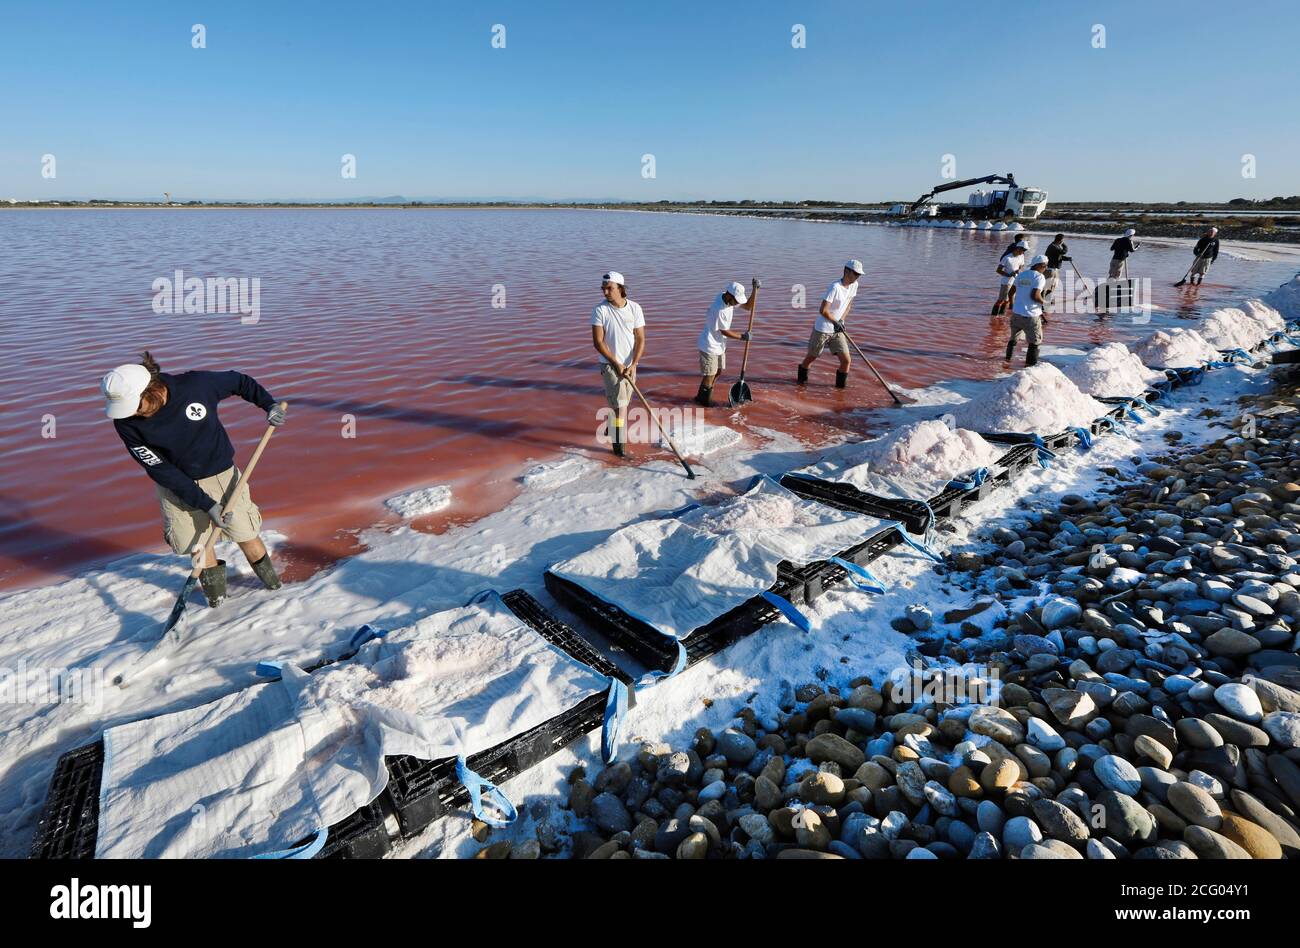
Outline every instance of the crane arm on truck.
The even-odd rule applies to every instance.
[[[989,175],[977,178],[951,182],[940,185],[918,198],[910,207],[909,214],[939,193],[974,185],[989,183],[1002,183],[1014,188],[1016,184],[1012,172],[1005,175]]]

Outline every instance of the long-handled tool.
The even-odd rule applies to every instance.
[[[211,523],[196,548],[201,548],[202,553],[196,557],[196,562],[181,591],[162,630],[162,637],[168,635],[175,627],[186,610],[188,599],[199,579],[204,564],[212,556],[219,532],[216,523]],[[268,425],[247,465],[243,470],[234,486],[222,500],[223,510],[239,492],[248,481],[271,437],[275,430],[275,426]],[[287,408],[287,402],[280,402],[281,409]]]
[[[1093,290],[1088,288],[1088,283],[1072,260],[1069,261],[1078,279],[1082,284],[1085,290],[1091,295],[1093,294]],[[1076,305],[1077,303],[1077,293],[1076,295]]]
[[[893,400],[896,405],[901,406],[903,403],[900,398],[896,395],[892,388],[883,378],[871,362],[845,330],[841,330],[846,339],[871,371],[876,378],[885,389]]]
[[[745,379],[748,357],[752,338],[746,338],[739,379],[732,385],[729,392],[729,406],[733,408],[752,400],[752,393]],[[761,282],[755,277],[753,285],[748,328],[747,332],[751,337],[755,319],[758,290],[761,286]]]
[[[1176,287],[1180,287],[1186,284],[1191,274],[1201,260],[1209,250],[1209,243],[1205,248],[1195,259],[1193,264],[1189,267],[1187,271],[1181,279],[1172,286]]]
[[[685,470],[688,478],[695,479],[695,475],[689,464],[670,437],[662,427],[657,416],[637,386],[634,380],[629,376],[624,376],[640,400],[645,409],[654,421],[661,437],[670,447]]]

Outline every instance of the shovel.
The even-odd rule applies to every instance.
[[[752,393],[745,379],[745,375],[750,346],[752,339],[746,339],[740,374],[738,380],[732,384],[729,393],[729,406],[734,408],[752,400]],[[761,287],[761,281],[754,277],[752,295],[750,302],[750,313],[748,331],[751,335],[754,324],[758,289]]]

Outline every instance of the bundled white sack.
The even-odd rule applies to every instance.
[[[1262,324],[1248,316],[1243,310],[1235,308],[1222,308],[1215,311],[1205,318],[1197,330],[1208,344],[1219,350],[1243,349],[1248,351],[1258,344],[1269,335]]]
[[[1051,434],[1073,427],[1084,427],[1108,411],[1108,407],[1082,391],[1055,366],[1049,363],[1038,363],[989,384],[979,395],[955,409],[954,418],[959,426],[983,432]]]
[[[1198,367],[1221,358],[1221,353],[1196,331],[1190,329],[1179,328],[1168,331],[1159,330],[1133,346],[1133,350],[1145,365],[1156,368],[1179,368]]]
[[[343,819],[375,799],[388,783],[384,757],[405,754],[428,760],[473,755],[539,725],[609,687],[609,679],[558,650],[516,617],[494,593],[465,607],[438,613],[365,644],[354,658],[309,673],[285,665],[282,680],[257,685],[199,707],[112,728],[106,732],[96,856],[100,858],[243,857],[281,852]]]
[[[1094,347],[1083,359],[1065,366],[1062,371],[1082,392],[1095,397],[1136,397],[1150,388],[1153,383],[1164,378],[1164,374],[1147,368],[1123,343],[1114,342]]]
[[[942,492],[951,481],[969,477],[980,468],[991,468],[1006,451],[1006,447],[991,444],[974,431],[951,427],[942,420],[932,419],[907,425],[880,438],[865,443],[846,461],[824,461],[795,472],[825,480],[851,484],[860,490],[883,497],[928,501]]]
[[[592,549],[551,567],[549,572],[572,583],[677,641],[774,585],[781,560],[803,565],[830,557],[863,540],[884,526],[881,520],[836,509],[802,499],[768,477],[762,477],[743,495],[720,506],[694,508],[676,518],[638,522],[620,529]]]
[[[1263,302],[1275,309],[1286,321],[1293,321],[1300,320],[1300,273],[1264,297]]]

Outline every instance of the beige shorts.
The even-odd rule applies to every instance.
[[[1125,260],[1113,260],[1109,263],[1108,278],[1113,279],[1120,278],[1125,268]]]
[[[809,338],[807,353],[810,358],[818,358],[827,347],[833,353],[848,356],[849,352],[848,342],[842,333],[823,333],[814,329]]]
[[[699,362],[700,372],[702,376],[716,376],[721,371],[726,368],[726,355],[725,350],[721,353],[716,355],[700,351],[699,354]]]
[[[1202,276],[1207,273],[1211,262],[1210,257],[1207,253],[1195,261],[1189,275],[1198,275]]]
[[[1008,300],[1014,296],[1015,288],[1011,281],[1006,283],[1001,283],[999,287],[999,294],[997,300],[1000,303]]]
[[[606,398],[610,407],[616,410],[621,410],[629,405],[633,394],[631,385],[628,380],[620,378],[612,366],[607,363],[601,363],[601,370],[602,379]],[[635,369],[631,376],[635,378]]]
[[[163,517],[164,538],[175,553],[190,555],[196,543],[212,522],[207,511],[190,507],[171,491],[159,485],[156,489]],[[223,503],[223,509],[232,516],[232,526],[222,531],[224,537],[239,544],[258,538],[263,516],[252,500],[246,483],[233,498]],[[211,497],[223,502],[227,492],[238,478],[238,470],[233,466],[224,472],[197,481],[198,486]]]
[[[1029,345],[1039,345],[1042,341],[1042,322],[1041,317],[1033,317],[1014,314],[1010,318],[1011,342],[1013,346],[1018,340],[1020,335],[1024,334]]]

